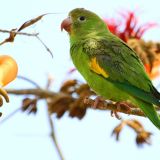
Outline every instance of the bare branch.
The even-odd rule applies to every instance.
[[[48,47],[42,40],[43,39],[39,39],[41,38],[37,35],[35,36],[45,48],[47,51],[47,53],[48,51],[51,56],[53,59],[53,53],[52,52]]]
[[[51,134],[50,135],[52,139],[57,151],[60,158],[60,160],[64,160],[64,158],[60,148],[57,141],[55,134],[54,126],[53,121],[50,114],[49,113],[48,111],[49,126],[50,124]]]
[[[40,34],[38,33],[27,33],[18,31],[14,31],[17,29],[13,30],[8,31],[10,30],[6,30],[0,29],[0,32],[5,33],[9,33],[10,35],[11,36],[2,42],[0,44],[1,45],[7,42],[13,42],[16,35],[20,35],[29,36],[36,37],[37,40],[44,46],[47,51],[51,56],[53,59],[53,54],[51,50],[49,48],[42,40],[38,35]]]
[[[34,85],[35,87],[40,88],[41,88],[36,82],[26,77],[19,75],[18,74],[17,78],[24,80]]]
[[[17,32],[15,30],[14,33],[18,35],[31,36],[35,37],[39,35],[39,33],[31,33],[21,32]],[[5,33],[9,33],[10,35],[12,31],[13,33],[13,31],[9,30],[11,31],[7,30],[0,29],[0,32]]]
[[[51,98],[52,100],[55,99],[60,99],[60,97],[67,97],[73,100],[77,99],[75,98],[70,95],[66,94],[62,92],[54,92],[43,89],[18,89],[20,90],[16,89],[8,89],[6,90],[9,94],[20,95],[32,95],[39,96],[41,98]],[[130,113],[124,109],[120,108],[121,109],[118,109],[116,104],[114,103],[109,102],[109,103],[106,101],[99,103],[96,109],[103,110],[109,110],[116,111],[127,114],[141,116],[145,117],[144,113],[138,108],[130,108]],[[91,99],[88,98],[84,100],[85,105],[86,103],[86,108],[93,108],[90,106],[93,106],[95,101]]]
[[[97,109],[104,110],[108,110],[120,112],[127,114],[141,116],[145,117],[144,113],[138,108],[132,108],[131,106],[130,111],[131,112],[127,112],[129,111],[121,108],[118,108],[116,104],[112,102],[102,101],[104,102],[100,102],[97,107]],[[85,103],[91,106],[94,106],[95,101],[91,99],[88,98],[84,100],[84,104]]]
[[[15,114],[21,110],[21,106],[20,108],[18,108],[11,113],[3,119],[0,121],[0,125],[1,124],[5,122],[15,115]]]
[[[60,148],[55,134],[54,123],[54,122],[49,111],[49,109],[47,110],[49,122],[51,133],[50,135],[55,146],[58,154],[60,158],[60,160],[64,160],[64,158],[62,152]],[[49,89],[50,88],[53,81],[53,79],[49,74],[48,77],[48,81],[47,79],[46,89]],[[46,99],[46,103],[49,105],[47,102],[47,101]]]
[[[17,95],[33,95],[38,96],[44,98],[55,97],[59,95],[58,93],[52,92],[45,89],[6,89],[7,93]]]

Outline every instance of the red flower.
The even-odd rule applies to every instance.
[[[147,23],[140,26],[138,23],[138,19],[135,13],[136,12],[131,11],[127,11],[124,13],[120,13],[121,18],[119,19],[113,19],[115,18],[108,19],[104,19],[108,27],[111,32],[119,37],[126,42],[129,38],[133,38],[140,39],[147,30],[153,27],[157,26],[157,24],[155,23]]]

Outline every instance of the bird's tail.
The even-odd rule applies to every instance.
[[[156,111],[154,105],[143,101],[139,99],[136,100],[136,105],[141,108],[141,109],[144,113],[146,116],[147,117],[148,117],[153,124],[159,129],[160,129],[160,117]]]

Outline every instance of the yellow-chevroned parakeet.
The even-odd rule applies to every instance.
[[[129,101],[134,105],[140,107],[144,113],[152,122],[156,127],[160,129],[160,119],[155,109],[155,106],[160,106],[160,93],[155,89],[145,71],[142,62],[136,54],[127,44],[117,37],[110,32],[101,18],[94,13],[90,11],[86,10],[82,8],[78,8],[73,10],[69,13],[69,17],[63,21],[61,25],[61,29],[65,29],[69,33],[70,39],[70,51],[71,57],[75,66],[85,79],[88,83],[91,88],[99,95],[106,99],[109,99],[118,102]]]

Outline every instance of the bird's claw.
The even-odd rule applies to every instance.
[[[97,108],[99,103],[104,101],[102,97],[98,96],[97,96],[94,101],[95,101],[92,107],[94,109],[96,109]]]
[[[3,100],[2,98],[3,96],[5,100],[8,104],[9,101],[9,98],[7,92],[2,88],[0,88],[0,96],[1,94],[0,99],[0,106],[4,105],[3,104]],[[1,98],[1,96],[2,96],[2,97]]]
[[[121,116],[118,116],[120,115],[116,112],[118,111],[113,111],[112,109],[111,114],[111,116],[114,117],[114,116],[119,120],[121,120]]]
[[[115,111],[116,110],[113,111],[112,109],[111,114],[112,118],[114,116],[119,120],[122,118],[118,115],[117,111],[122,111],[122,110],[126,112],[128,114],[132,113],[131,112],[131,109],[129,105],[130,104],[128,104],[125,102],[117,102],[115,105],[117,106],[117,110]]]
[[[118,102],[116,103],[117,109],[118,110],[122,110],[126,112],[128,114],[132,113],[131,112],[131,110],[130,105],[126,102]]]

